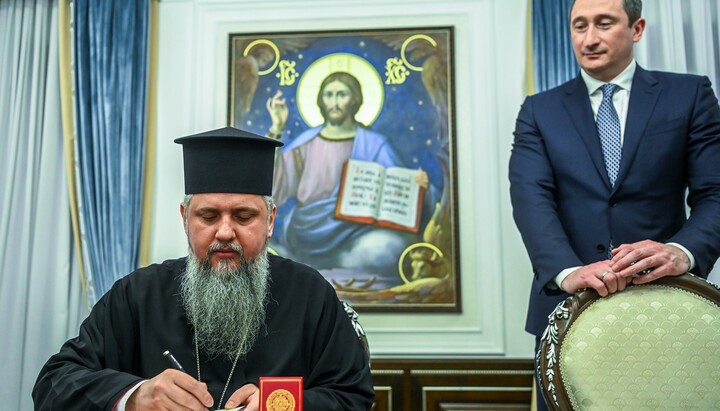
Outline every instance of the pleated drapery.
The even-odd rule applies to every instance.
[[[148,49],[148,28],[150,4],[147,0],[73,0],[73,67],[76,174],[79,216],[82,244],[83,264],[87,282],[88,299],[92,304],[109,289],[113,282],[137,268],[138,263],[141,225],[147,103]]]
[[[534,92],[541,92],[563,83],[575,77],[579,71],[579,67],[575,59],[570,37],[569,18],[569,11],[573,0],[532,0],[532,50],[534,74]]]
[[[39,370],[47,359],[71,335],[76,335],[79,324],[87,313],[81,291],[78,267],[75,258],[63,158],[58,63],[57,0],[0,0],[0,7],[0,165],[0,303],[1,323],[0,352],[3,356],[3,366],[0,375],[0,408],[8,410],[33,410],[30,393]]]

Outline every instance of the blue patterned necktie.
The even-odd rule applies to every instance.
[[[616,84],[606,84],[601,87],[603,95],[601,103],[599,107],[596,120],[607,172],[611,185],[614,186],[618,173],[622,149],[619,118],[612,101],[612,97],[617,88]]]

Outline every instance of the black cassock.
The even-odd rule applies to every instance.
[[[66,342],[58,353],[52,356],[41,370],[33,391],[35,410],[110,410],[124,392],[141,380],[152,378],[169,367],[162,353],[169,349],[186,371],[197,378],[193,331],[178,295],[179,279],[185,268],[185,258],[152,265],[138,270],[116,282],[108,293],[100,299],[80,328],[79,336]],[[238,388],[248,383],[258,384],[259,376],[304,376],[304,409],[309,411],[342,410],[369,410],[374,398],[368,358],[332,286],[313,268],[270,254],[270,293],[266,317],[266,329],[261,332],[251,351],[239,360],[223,402]],[[219,409],[225,404],[217,404],[232,367],[232,362],[220,357],[211,360],[200,351],[201,378],[206,383]]]

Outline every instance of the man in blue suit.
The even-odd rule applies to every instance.
[[[633,46],[642,36],[645,27],[640,0],[576,0],[570,10],[571,35],[575,56],[582,69],[578,77],[553,89],[527,98],[518,115],[509,167],[514,218],[532,263],[534,277],[525,329],[539,338],[547,325],[547,317],[559,302],[580,289],[593,288],[602,296],[621,291],[630,283],[646,283],[665,276],[675,276],[690,271],[705,278],[720,254],[720,108],[707,77],[644,70],[634,61]],[[615,129],[616,144],[606,143],[607,129]],[[685,206],[686,191],[691,213],[687,217]],[[605,92],[604,84],[615,84]]]

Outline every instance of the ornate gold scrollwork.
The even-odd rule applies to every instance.
[[[288,60],[281,60],[279,63],[280,72],[275,75],[280,79],[280,86],[289,86],[295,83],[295,80],[299,77],[299,73],[295,70],[296,62]]]
[[[408,69],[404,66],[402,60],[399,58],[396,57],[387,59],[385,66],[386,70],[385,74],[386,78],[385,84],[400,84],[404,83],[407,77],[410,73]]]

